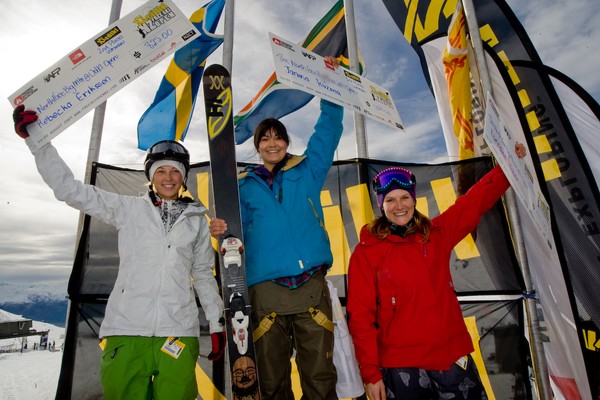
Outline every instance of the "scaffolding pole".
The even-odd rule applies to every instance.
[[[360,75],[360,67],[358,53],[358,49],[355,20],[353,0],[344,0],[347,39],[348,47],[348,54],[350,62],[350,70]],[[368,149],[366,135],[366,129],[365,116],[362,114],[355,111],[354,114],[354,123],[356,139],[357,157],[362,158],[368,158]]]

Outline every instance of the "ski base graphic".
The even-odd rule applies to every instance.
[[[203,84],[210,155],[211,176],[215,210],[215,217],[225,220],[229,228],[219,239],[219,272],[224,303],[227,334],[227,342],[231,376],[233,399],[244,399],[260,400],[260,395],[252,331],[251,307],[246,282],[246,278],[237,174],[232,106],[231,79],[229,73],[223,66],[215,64],[206,68],[203,78]]]

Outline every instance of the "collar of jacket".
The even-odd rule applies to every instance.
[[[402,243],[416,241],[420,241],[423,236],[419,233],[413,233],[405,237],[402,237],[398,235],[390,234],[386,235],[383,239],[381,239],[370,233],[365,225],[361,230],[360,237],[360,242],[364,245],[370,246],[371,245],[375,245],[384,242]]]
[[[290,159],[288,160],[286,164],[281,170],[284,171],[288,170],[296,166],[306,159],[306,155],[297,156],[299,155],[292,155]],[[238,174],[238,180],[243,180],[248,174],[248,173],[252,172],[252,169],[248,169],[243,171]]]
[[[192,201],[188,203],[188,206],[184,212],[190,212],[193,207],[197,208],[201,214],[205,214],[208,210],[207,209],[202,203],[195,199],[192,200]],[[144,200],[154,207],[156,206],[153,202],[149,194],[149,192],[146,192],[143,196]]]

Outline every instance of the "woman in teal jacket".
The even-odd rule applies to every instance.
[[[240,195],[248,285],[253,309],[258,321],[274,321],[268,330],[256,329],[254,334],[262,399],[294,399],[290,379],[291,367],[290,358],[295,350],[304,399],[337,399],[335,388],[337,379],[332,358],[333,349],[332,312],[325,276],[333,261],[327,234],[325,230],[320,194],[343,130],[343,108],[322,99],[320,116],[303,155],[295,156],[288,153],[289,137],[284,125],[276,119],[269,118],[259,123],[254,133],[254,144],[263,161],[263,165],[244,171],[239,178]],[[211,221],[211,234],[216,237],[226,231],[226,222],[216,218]]]
[[[333,260],[327,235],[324,225],[322,208],[320,201],[320,192],[332,163],[334,154],[342,132],[343,108],[322,100],[321,107],[321,115],[315,127],[315,133],[311,136],[304,154],[300,156],[286,154],[289,140],[278,139],[285,143],[281,148],[280,159],[271,165],[265,159],[256,139],[258,131],[262,136],[257,141],[268,141],[267,129],[286,130],[282,123],[273,119],[267,119],[258,126],[255,135],[255,144],[263,159],[263,165],[240,174],[239,182],[248,274],[248,286],[283,277],[294,276],[304,273],[311,267],[326,264],[331,266]]]

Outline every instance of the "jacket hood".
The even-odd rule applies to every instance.
[[[305,155],[297,156],[299,155],[292,155],[287,161],[285,165],[281,170],[284,171],[288,170],[294,167],[300,163],[308,157]],[[248,166],[238,174],[238,180],[243,180],[247,176],[249,172],[253,172],[256,166]]]

